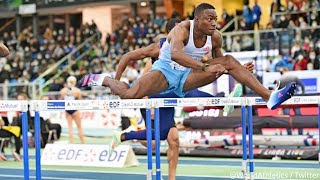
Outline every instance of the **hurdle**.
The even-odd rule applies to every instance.
[[[41,155],[40,150],[41,146],[40,137],[40,111],[55,111],[78,110],[96,110],[119,109],[127,109],[142,108],[146,108],[150,123],[151,128],[151,121],[150,115],[151,117],[150,109],[152,106],[152,101],[147,99],[135,99],[133,100],[34,100],[30,101],[30,110],[35,112],[34,122],[35,124],[35,147],[36,155],[35,159],[36,163],[36,180],[41,180]],[[152,143],[149,147],[150,147],[151,153],[148,153],[148,168],[147,177],[152,177]],[[152,139],[151,129],[150,127],[150,132],[147,132],[147,136]],[[156,162],[160,165],[160,161]]]
[[[16,100],[12,101],[0,101],[0,111],[3,112],[22,112],[21,116],[22,118],[22,126],[23,146],[23,154],[24,172],[24,180],[29,180],[29,162],[28,143],[28,119],[27,115],[28,109],[28,101],[19,101]]]
[[[242,110],[241,117],[242,127],[245,127],[245,128],[242,128],[242,137],[243,141],[242,143],[243,153],[244,151],[242,158],[242,166],[243,178],[246,179],[247,173],[247,156],[246,129],[246,112],[245,113],[246,105],[246,98],[236,97],[230,98],[224,97],[216,98],[212,97],[214,98],[174,98],[152,99],[152,103],[155,108],[155,112],[159,111],[159,108],[166,107],[180,107],[201,106],[210,106],[219,107],[227,105],[240,106],[241,106],[241,112]],[[160,149],[158,149],[160,145],[160,140],[158,143],[159,145],[157,146],[157,139],[156,142],[156,156],[158,151],[160,157]],[[155,113],[155,123],[157,124],[159,120],[159,116],[156,115],[159,113]],[[161,180],[161,175],[160,173],[156,176],[156,180]],[[161,170],[157,168],[157,173],[162,171]],[[159,167],[160,169],[160,164]]]
[[[254,163],[253,144],[253,132],[252,111],[252,107],[255,106],[265,106],[266,104],[264,100],[262,98],[258,97],[245,97],[246,99],[246,104],[248,115],[248,128],[249,144],[248,142],[249,150],[249,166],[250,180],[254,180]],[[288,100],[281,105],[280,107],[291,107],[294,105],[299,105],[299,107],[310,105],[318,106],[318,123],[319,139],[319,143],[320,141],[320,96],[294,96]],[[318,160],[320,164],[320,143],[319,144]]]
[[[151,115],[151,108],[155,108],[155,134],[156,148],[155,152],[156,156],[156,180],[161,180],[160,153],[160,142],[159,119],[159,108],[166,107],[179,107],[202,106],[215,106],[213,107],[229,105],[241,106],[242,138],[242,153],[243,151],[241,169],[244,179],[254,179],[254,167],[253,138],[252,109],[253,106],[265,106],[265,102],[261,98],[255,97],[241,97],[235,98],[176,98],[154,99],[142,99],[110,100],[51,100],[47,101],[43,100],[36,100],[30,101],[30,110],[35,111],[35,135],[40,132],[40,118],[39,111],[54,111],[77,110],[95,110],[118,109],[146,108],[147,112],[147,133],[148,149],[147,153],[148,159],[148,170],[146,176],[147,180],[153,180],[152,157],[152,142]],[[320,96],[296,96],[284,103],[284,106],[311,104],[317,104],[320,113]],[[39,133],[36,142],[36,180],[41,179],[41,169],[40,138]],[[249,147],[249,162],[248,164],[247,149],[247,143]],[[29,174],[25,172],[25,179],[29,179]],[[247,169],[249,163],[249,169],[250,177],[248,177]],[[246,127],[248,127],[248,143],[247,142],[247,136]],[[318,115],[318,122],[320,126],[320,115]],[[28,164],[25,164],[25,169],[29,169]],[[320,144],[319,146],[319,163],[320,161]],[[27,108],[20,110],[27,112]],[[248,126],[246,124],[247,118],[248,116]],[[13,111],[17,111],[16,107]]]

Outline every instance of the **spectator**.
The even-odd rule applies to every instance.
[[[232,52],[240,52],[241,49],[239,48],[241,48],[239,42],[238,43],[239,37],[240,36],[235,36],[237,37],[234,37],[232,42],[231,49]]]
[[[307,68],[307,63],[308,63],[306,59],[302,53],[300,53],[300,55],[299,53],[296,61],[293,67],[294,72],[295,71],[300,70],[306,70]]]
[[[320,67],[320,55],[317,56],[315,51],[313,50],[311,50],[309,56],[309,61],[308,65],[309,63],[311,64],[311,68],[308,69],[313,69],[318,70]]]
[[[21,143],[21,139],[20,134],[21,128],[17,126],[6,125],[4,120],[0,117],[0,137],[3,138],[14,138],[15,144],[15,150],[12,154],[15,161],[21,161],[20,155]],[[4,148],[3,146],[0,153],[0,160],[7,160],[6,156],[5,158]]]
[[[253,30],[253,14],[251,9],[248,5],[244,5],[243,10],[243,12],[242,16],[244,17],[246,26],[246,30]]]
[[[259,21],[260,23],[260,19],[262,12],[261,14],[261,9],[257,2],[257,0],[255,0],[255,6],[254,4],[252,12],[253,14],[253,21],[254,25],[257,24],[258,29],[260,29],[260,25]]]

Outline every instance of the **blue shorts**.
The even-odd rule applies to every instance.
[[[78,110],[67,110],[66,112],[71,115],[72,115]]]
[[[165,77],[169,85],[168,88],[164,91],[159,94],[166,94],[170,92],[173,92],[180,97],[184,97],[186,93],[186,92],[183,91],[183,88],[187,78],[191,71],[191,68],[187,68],[184,70],[177,70],[172,68],[170,64],[161,60],[157,60],[153,65],[151,71],[158,70],[162,72],[162,73]]]

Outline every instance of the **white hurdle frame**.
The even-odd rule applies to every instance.
[[[95,110],[118,109],[145,108],[147,109],[147,129],[148,151],[148,163],[147,180],[153,180],[152,167],[152,147],[150,143],[152,139],[151,128],[151,123],[150,110],[151,108],[155,108],[155,126],[157,130],[155,134],[156,146],[156,180],[161,180],[160,155],[159,115],[159,108],[166,107],[179,107],[202,106],[223,106],[228,105],[241,106],[242,137],[242,146],[243,150],[242,165],[243,178],[247,180],[247,164],[246,121],[246,111],[248,115],[249,163],[250,173],[250,179],[254,180],[254,170],[252,132],[253,128],[252,121],[252,106],[265,106],[265,102],[259,97],[248,97],[228,98],[176,98],[154,99],[137,99],[115,100],[51,100],[47,101],[43,100],[34,100],[30,101],[30,110],[35,111],[35,121],[36,161],[36,179],[41,180],[41,165],[40,158],[41,160],[40,147],[40,120],[39,111],[54,111],[77,110]],[[320,96],[295,96],[283,104],[288,105],[318,104],[318,126],[320,126]],[[19,102],[23,108],[9,109],[5,109],[0,104],[0,111],[18,111],[27,112],[28,106],[26,101],[19,101]],[[25,179],[29,180],[29,166],[24,156],[24,161]],[[24,154],[28,159],[28,146],[24,144]],[[320,162],[320,143],[319,145],[319,164]],[[23,132],[23,136],[25,132],[24,128],[28,128],[24,125]],[[1,101],[7,103],[8,101]],[[28,123],[28,122],[24,120],[22,121]],[[320,127],[319,129],[319,136],[320,134]],[[320,141],[320,135],[319,137],[319,143]]]
[[[24,173],[24,180],[29,180],[29,155],[28,148],[29,150],[28,137],[28,119],[27,115],[28,109],[28,101],[19,101],[15,100],[5,101],[1,100],[3,101],[0,101],[0,112],[21,112],[22,122],[22,127],[21,132],[22,130],[23,144],[23,153]]]
[[[249,166],[250,180],[254,180],[254,163],[253,144],[253,136],[252,132],[253,128],[252,117],[252,107],[255,106],[264,106],[267,104],[259,97],[246,97],[246,104],[248,112],[248,119],[249,139],[249,145],[248,143],[249,149]],[[285,102],[281,104],[282,107],[287,106],[289,107],[293,105],[318,105],[318,131],[319,133],[318,160],[320,164],[320,96],[293,96],[293,97]]]

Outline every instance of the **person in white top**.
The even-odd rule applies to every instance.
[[[294,93],[296,86],[294,82],[282,89],[271,92],[262,85],[253,74],[252,74],[233,57],[229,55],[224,56],[221,49],[223,40],[220,32],[216,29],[217,25],[217,14],[215,8],[210,4],[206,3],[202,3],[196,7],[194,20],[187,20],[182,22],[171,30],[167,37],[167,39],[160,51],[159,60],[154,63],[151,71],[137,80],[133,86],[129,87],[126,83],[113,79],[102,74],[90,74],[86,75],[81,79],[79,84],[83,87],[90,86],[108,86],[114,94],[118,95],[123,99],[139,99],[153,94],[175,92],[178,96],[183,97],[188,91],[208,84],[216,80],[223,74],[227,73],[233,77],[239,82],[247,86],[263,98],[267,103],[268,109],[275,109],[283,102],[290,98]],[[212,54],[212,58],[202,59],[210,50]]]
[[[77,127],[78,131],[78,135],[80,139],[80,141],[83,145],[85,143],[82,126],[81,122],[80,111],[76,110],[70,110],[66,111],[66,118],[68,122],[69,141],[72,145],[74,143],[73,122],[74,121]],[[77,79],[73,76],[71,76],[67,78],[67,87],[63,88],[60,92],[62,99],[68,100],[72,100],[81,99],[82,95],[81,96],[81,91],[79,88],[75,87]]]

